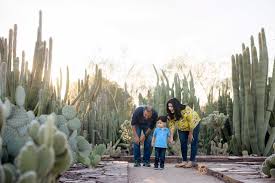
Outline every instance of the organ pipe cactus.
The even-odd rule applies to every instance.
[[[174,77],[174,81],[171,86],[170,88],[169,81],[169,80],[164,71],[162,69],[162,73],[163,77],[160,77],[157,70],[155,66],[153,64],[153,67],[157,77],[157,84],[154,89],[153,95],[153,107],[158,111],[159,115],[165,115],[166,113],[166,103],[170,98],[175,97],[179,99],[183,104],[187,104],[191,107],[193,108],[200,113],[199,99],[195,96],[195,92],[193,76],[191,70],[189,73],[190,79],[189,83],[186,76],[184,74],[184,79],[180,79],[178,73],[175,73]],[[159,78],[161,79],[161,83],[159,82]]]
[[[19,84],[26,89],[26,99],[24,107],[28,110],[32,110],[38,115],[46,113],[56,112],[66,101],[66,97],[64,101],[56,96],[57,94],[54,87],[51,82],[52,49],[53,45],[53,41],[50,37],[48,47],[46,41],[42,40],[42,13],[40,10],[39,15],[39,24],[37,33],[37,37],[35,45],[34,54],[32,62],[32,67],[29,71],[28,65],[28,61],[25,60],[25,51],[22,52],[22,59],[19,58],[17,52],[17,25],[15,24],[13,29],[9,29],[9,38],[0,38],[0,97],[3,101],[7,97],[14,104],[16,100],[16,89]],[[69,73],[67,67],[67,78],[66,93],[65,97],[68,96],[69,78]],[[19,65],[21,65],[21,69],[19,69]]]
[[[268,64],[268,54],[264,29],[262,29],[258,36],[259,44],[259,57],[254,43],[254,39],[251,35],[251,49],[242,44],[242,54],[232,55],[232,74],[233,94],[234,98],[233,105],[233,119],[234,137],[236,138],[238,145],[242,147],[242,150],[252,151],[252,153],[260,155],[269,155],[272,151],[272,145],[275,139],[275,126],[274,119],[271,118],[271,113],[274,112],[275,90],[275,82],[273,82],[275,75],[275,68],[273,71],[270,87],[267,82]],[[267,133],[269,138],[265,140]]]

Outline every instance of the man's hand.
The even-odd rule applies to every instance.
[[[140,142],[140,138],[137,136],[136,135],[134,139],[136,144],[139,144]]]
[[[140,142],[143,143],[144,143],[145,139],[145,135],[143,133],[140,138]]]
[[[152,140],[151,145],[153,148],[154,146],[154,142]]]

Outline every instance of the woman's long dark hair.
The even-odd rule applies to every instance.
[[[166,107],[167,113],[170,118],[170,119],[174,119],[174,117],[177,121],[178,120],[182,117],[181,112],[183,110],[186,108],[186,105],[181,104],[179,100],[175,98],[173,98],[169,100],[168,101],[166,105]],[[168,104],[171,103],[174,109],[174,113],[171,113],[171,112],[168,107]]]

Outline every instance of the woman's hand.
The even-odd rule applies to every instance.
[[[188,139],[189,142],[191,143],[193,140],[193,133],[189,132]]]
[[[174,144],[174,141],[172,135],[169,139],[170,144]]]

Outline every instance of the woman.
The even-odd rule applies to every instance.
[[[166,106],[168,115],[168,125],[170,129],[171,134],[170,138],[170,142],[173,142],[173,134],[175,130],[175,128],[177,128],[181,145],[182,158],[183,162],[179,164],[176,165],[176,167],[184,167],[189,168],[195,165],[197,150],[199,132],[200,124],[200,118],[197,112],[193,111],[188,105],[184,104],[184,105],[179,102],[180,101],[175,98],[173,98],[168,101]],[[190,161],[187,162],[187,147],[188,141],[191,142],[191,152]]]

